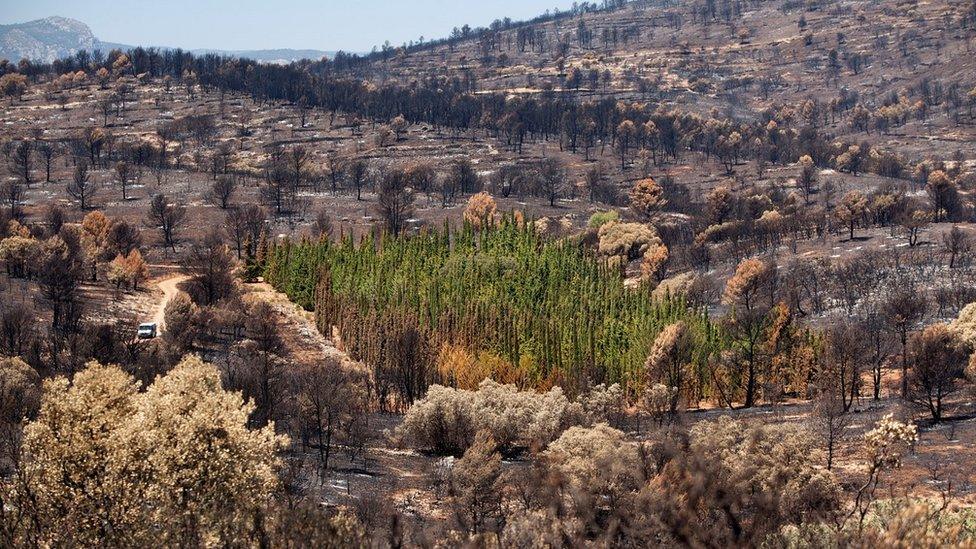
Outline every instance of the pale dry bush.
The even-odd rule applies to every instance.
[[[599,240],[598,249],[599,253],[609,258],[618,258],[624,261],[628,261],[640,257],[652,246],[664,246],[653,227],[639,223],[625,223],[617,221],[611,221],[600,226],[598,233]]]
[[[571,221],[564,217],[554,218],[544,217],[535,221],[534,225],[536,232],[540,235],[553,238],[568,234],[573,228]],[[516,212],[516,222],[521,212]]]
[[[967,509],[945,509],[933,502],[918,500],[880,502],[871,518],[869,526],[861,535],[851,540],[850,547],[866,548],[882,547],[900,549],[935,549],[945,547],[976,547],[976,535],[972,511]]]
[[[730,238],[732,235],[741,234],[742,230],[742,221],[727,221],[725,222],[710,225],[696,237],[696,241],[704,242],[717,243]]]
[[[501,473],[501,456],[496,450],[496,444],[489,434],[481,430],[476,436],[474,443],[454,464],[450,473],[450,489],[455,509],[455,520],[461,528],[470,533],[479,534],[486,531],[497,531],[502,515],[502,487],[499,481]]]
[[[849,147],[849,149],[836,157],[835,162],[835,166],[838,170],[848,172],[854,172],[857,168],[855,163],[860,154],[860,147],[853,145]]]
[[[850,546],[851,541],[845,540],[846,544],[842,544],[838,541],[842,536],[837,532],[835,526],[817,522],[809,522],[800,524],[787,524],[781,527],[779,531],[767,536],[763,547],[779,547],[793,549],[809,548],[846,547]]]
[[[520,391],[513,385],[503,385],[490,380],[484,380],[474,395],[474,411],[479,422],[479,428],[487,430],[501,447],[506,448],[521,444],[529,447],[534,444],[545,445],[556,438],[564,428],[570,406],[570,402],[560,387],[554,387],[545,393],[539,394],[532,391]]]
[[[217,369],[191,356],[154,382],[145,393],[138,393],[138,382],[118,368],[92,363],[69,382],[61,377],[46,381],[39,417],[26,426],[19,481],[13,500],[31,504],[15,508],[24,515],[15,523],[25,530],[10,537],[36,540],[41,546],[243,546],[256,542],[254,516],[266,509],[279,486],[277,452],[287,444],[287,438],[275,435],[273,426],[250,431],[246,424],[254,407],[237,394],[222,390]]]
[[[641,483],[640,473],[641,465],[637,445],[628,440],[623,432],[601,423],[591,427],[574,426],[568,429],[556,440],[549,445],[543,456],[549,467],[557,471],[575,488],[584,494],[597,494],[609,496],[619,496],[624,493],[638,490]]]
[[[663,299],[668,296],[675,296],[685,294],[690,290],[696,279],[697,275],[693,272],[686,272],[664,279],[653,291],[652,296],[656,299]]]
[[[396,436],[412,446],[442,454],[460,455],[471,445],[475,432],[484,431],[491,435],[502,451],[511,451],[519,447],[544,446],[557,437],[578,413],[558,386],[543,394],[530,391],[519,391],[515,385],[505,385],[486,379],[473,391],[432,385],[426,397],[413,405],[396,431]]]
[[[33,419],[38,411],[41,399],[41,379],[38,373],[29,365],[18,357],[6,358],[0,357],[0,473],[7,474],[15,466],[20,447],[23,423],[27,420]]]
[[[269,518],[268,539],[261,540],[266,547],[285,547],[289,548],[308,547],[327,549],[366,549],[371,546],[365,525],[358,519],[353,509],[343,507],[333,511],[325,508],[317,502],[303,502],[295,506],[282,505],[277,508],[275,515]],[[381,535],[374,529],[370,534]]]
[[[567,540],[582,540],[585,533],[585,525],[576,517],[556,516],[555,511],[550,508],[528,510],[509,517],[501,535],[501,547],[538,548],[551,548],[567,546]]]
[[[7,222],[4,235],[12,237],[15,236],[19,236],[25,238],[31,237],[31,232],[29,228],[13,218]]]
[[[0,421],[6,424],[14,424],[33,417],[39,409],[41,397],[41,380],[37,372],[25,362],[19,358],[0,358]]]
[[[623,422],[625,401],[623,391],[620,385],[615,383],[608,386],[604,384],[598,384],[585,393],[579,396],[576,403],[583,415],[581,423],[592,425],[600,423],[606,423],[614,427],[619,427]]]
[[[725,416],[714,422],[702,422],[692,427],[690,452],[704,459],[720,464],[720,472],[735,490],[746,493],[775,495],[779,500],[774,509],[784,520],[798,523],[816,517],[825,517],[839,509],[841,492],[833,476],[820,466],[824,461],[823,452],[816,438],[803,427],[788,424],[768,425],[751,425]]]
[[[189,515],[203,545],[213,546],[227,540],[244,539],[249,528],[248,518],[271,503],[270,497],[279,487],[277,471],[281,464],[277,452],[288,445],[288,437],[275,434],[274,423],[255,430],[248,429],[248,420],[256,408],[253,402],[245,402],[241,394],[222,390],[219,370],[194,356],[185,359],[165,376],[157,379],[139,399],[137,415],[129,422],[147,451],[145,464],[151,472],[153,480],[148,486],[147,497],[155,519],[171,542],[179,542],[183,537],[183,529]]]
[[[144,462],[135,439],[137,433],[124,427],[136,413],[138,384],[121,370],[92,363],[76,375],[71,384],[63,377],[44,381],[44,394],[37,420],[25,426],[20,474],[24,481],[20,496],[33,503],[36,514],[44,519],[33,534],[42,545],[58,546],[75,544],[85,546],[134,544],[141,540],[147,525],[144,508],[130,504],[145,497],[145,486],[137,480],[143,473]],[[106,524],[114,525],[110,531],[103,530]]]
[[[976,302],[967,305],[961,310],[957,318],[948,325],[970,349],[976,349]]]
[[[472,391],[455,389],[435,384],[428,389],[427,395],[412,406],[404,417],[403,422],[396,428],[395,436],[415,447],[444,455],[461,455],[472,443],[476,432],[471,397]]]
[[[673,387],[669,387],[661,383],[655,383],[644,390],[639,401],[640,408],[647,413],[657,425],[662,425],[669,414],[671,410],[673,402],[678,393],[678,389]]]
[[[163,340],[177,352],[185,352],[192,348],[197,332],[197,328],[195,320],[199,310],[187,293],[180,291],[167,303],[164,309],[164,323]]]
[[[756,220],[756,224],[757,228],[768,233],[776,233],[782,229],[785,219],[782,214],[775,210],[768,210],[762,213],[760,218]]]
[[[899,465],[903,455],[918,439],[917,426],[896,420],[892,414],[887,414],[876,424],[875,428],[865,434],[864,439],[872,464],[876,467],[893,467]]]
[[[395,132],[398,136],[409,128],[409,122],[401,115],[397,116],[390,121],[390,129]]]
[[[831,474],[821,469],[813,440],[799,427],[754,425],[723,419],[712,424],[696,426],[688,437],[661,434],[638,446],[622,432],[601,423],[593,427],[571,426],[542,453],[536,471],[517,484],[518,497],[513,499],[501,536],[502,546],[532,547],[603,546],[624,547],[751,547],[810,546],[805,541],[823,541],[826,546],[837,546],[836,524],[842,510],[840,492]]]

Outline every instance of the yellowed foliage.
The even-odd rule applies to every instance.
[[[104,247],[107,239],[110,222],[103,212],[95,210],[89,213],[84,218],[81,225],[81,232],[82,242],[88,251],[97,253]]]
[[[27,238],[31,237],[30,229],[22,224],[18,220],[12,219],[8,222],[7,229],[7,236],[18,236],[22,237]]]
[[[469,222],[477,229],[493,224],[497,210],[497,205],[494,199],[486,192],[480,192],[470,197],[463,214],[465,221]]]
[[[473,354],[460,345],[445,343],[442,347],[437,359],[436,366],[439,375],[443,381],[458,389],[475,390],[486,379],[491,379],[503,384],[513,384],[520,387],[525,385],[527,377],[524,369],[490,351],[483,351]]]
[[[436,368],[442,380],[455,387],[473,391],[483,379],[488,378],[490,373],[478,368],[477,360],[463,346],[445,343],[442,347],[436,362]]]

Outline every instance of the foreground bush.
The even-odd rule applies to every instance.
[[[778,521],[797,523],[815,518],[824,520],[840,509],[840,488],[831,474],[821,467],[825,460],[820,443],[804,428],[788,424],[754,425],[722,416],[717,422],[701,422],[692,429],[691,454],[717,465],[717,472],[738,494],[767,494],[764,500],[755,500],[770,505],[765,511]]]
[[[478,430],[490,435],[501,450],[512,451],[518,447],[548,444],[564,429],[571,416],[571,404],[559,387],[542,394],[519,390],[513,385],[502,385],[490,380],[484,380],[475,391],[450,388],[438,385],[431,386],[426,397],[410,408],[396,433],[414,447],[444,455],[460,456],[470,447]]]
[[[590,428],[575,426],[568,429],[550,445],[543,455],[550,467],[559,472],[577,489],[586,493],[597,494],[612,501],[618,498],[622,492],[638,490],[642,480],[640,462],[637,445],[627,439],[624,433],[605,424],[598,424]]]
[[[773,425],[722,418],[697,424],[687,434],[660,431],[641,443],[628,439],[623,432],[604,425],[570,427],[544,451],[535,465],[509,470],[507,498],[501,505],[507,512],[496,531],[502,546],[535,547],[973,547],[972,511],[947,507],[947,502],[915,499],[878,500],[875,495],[883,471],[892,470],[916,438],[914,428],[887,416],[864,436],[868,480],[859,479],[854,487],[863,486],[856,494],[844,494],[831,472],[822,468],[823,456],[812,436],[801,425]]]
[[[261,520],[279,486],[277,452],[288,440],[275,434],[273,425],[257,430],[247,429],[247,420],[254,407],[237,394],[223,391],[217,369],[190,356],[140,394],[137,381],[116,367],[92,363],[70,382],[62,377],[46,381],[38,418],[26,426],[18,478],[5,488],[3,524],[6,543],[48,546],[237,546],[254,544],[261,531]]]
[[[623,395],[619,385],[598,385],[582,395],[576,402],[571,402],[558,386],[545,393],[518,390],[515,385],[501,384],[486,378],[475,391],[432,385],[426,397],[410,408],[395,434],[404,442],[416,448],[442,455],[460,456],[472,445],[476,433],[481,431],[490,436],[501,451],[511,453],[520,449],[545,447],[570,426],[610,422],[619,423],[622,416]]]

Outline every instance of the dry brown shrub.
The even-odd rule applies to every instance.
[[[631,203],[631,207],[636,214],[646,219],[653,217],[653,215],[667,204],[667,200],[664,197],[664,189],[652,178],[646,178],[637,181],[629,193]]]
[[[463,214],[464,220],[468,222],[477,229],[481,229],[494,223],[497,210],[497,205],[494,199],[486,192],[483,191],[471,196],[465,209]]]

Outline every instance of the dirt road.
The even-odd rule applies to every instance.
[[[252,299],[257,299],[267,302],[279,316],[283,340],[289,356],[293,361],[300,363],[316,363],[328,358],[336,359],[342,362],[353,363],[346,353],[337,347],[333,339],[322,334],[317,329],[313,313],[305,311],[293,303],[282,293],[277,291],[269,284],[263,282],[246,285],[247,294]]]
[[[268,284],[262,282],[243,285],[245,295],[250,299],[255,299],[267,302],[275,312],[282,329],[282,336],[288,356],[297,363],[312,363],[319,362],[327,358],[333,358],[345,363],[353,363],[346,353],[337,347],[332,338],[323,335],[317,329],[313,314],[303,310]],[[166,306],[179,291],[178,285],[188,279],[187,275],[174,273],[157,279],[153,284],[163,293],[159,297],[152,318],[146,321],[156,323],[158,333],[165,331],[164,315]]]
[[[157,324],[157,331],[161,333],[164,327],[164,319],[165,307],[174,296],[179,292],[178,285],[188,278],[185,274],[176,274],[160,280],[155,285],[164,293],[156,308],[151,322]]]

